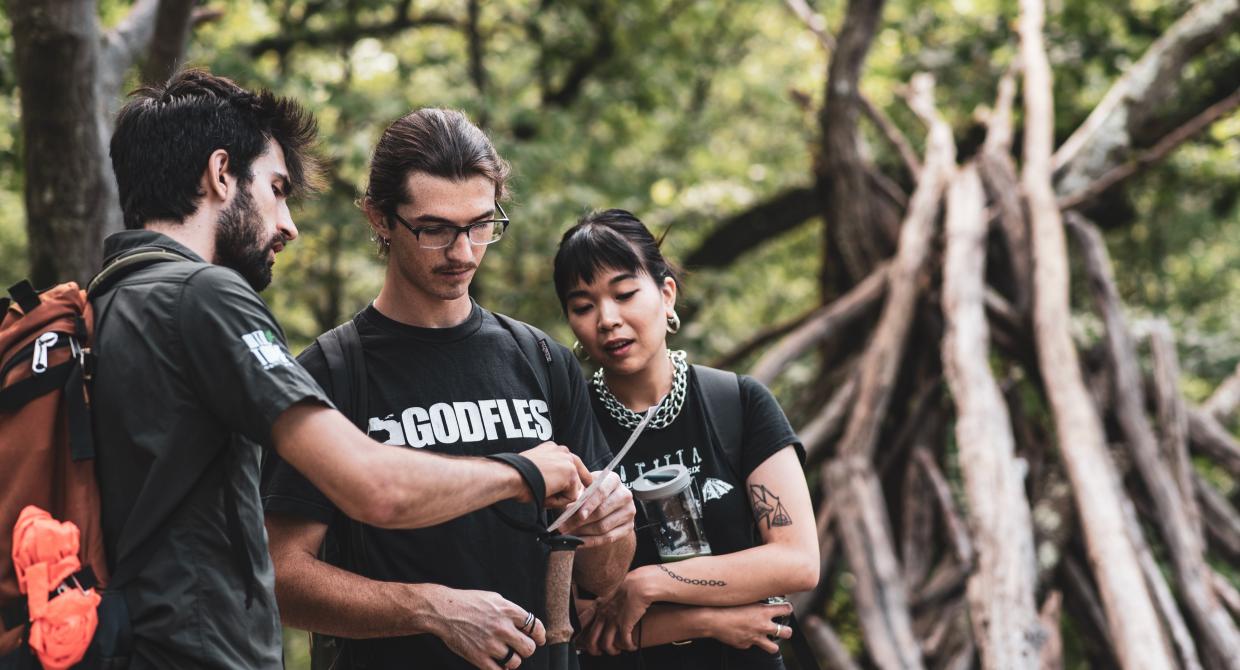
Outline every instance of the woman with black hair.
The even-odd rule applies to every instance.
[[[776,401],[767,389],[748,376],[728,377],[740,391],[730,396],[704,393],[704,379],[719,379],[720,372],[688,364],[683,351],[669,351],[666,337],[680,329],[675,303],[679,286],[676,270],[661,254],[657,240],[632,213],[614,209],[586,215],[563,236],[554,263],[555,288],[577,342],[573,349],[600,366],[591,383],[594,410],[613,450],[619,450],[648,409],[658,406],[646,428],[617,469],[626,485],[648,486],[647,473],[656,468],[679,465],[689,472],[707,549],[675,563],[656,544],[651,527],[659,524],[638,510],[638,547],[629,573],[616,591],[580,605],[584,629],[578,638],[583,668],[783,668],[776,641],[790,637],[787,603],[766,604],[766,599],[813,588],[818,581],[819,555],[816,528],[802,468],[803,449]]]

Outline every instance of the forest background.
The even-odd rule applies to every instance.
[[[88,278],[97,264],[97,239],[119,223],[105,186],[87,192],[66,182],[108,177],[100,148],[124,93],[184,62],[301,99],[318,115],[330,168],[327,192],[293,208],[301,236],[279,259],[274,285],[264,293],[296,351],[365,305],[376,294],[383,272],[355,201],[364,186],[370,151],[386,124],[415,107],[461,108],[485,128],[514,169],[509,233],[489,254],[473,288],[482,305],[529,321],[571,343],[552,288],[549,262],[562,231],[591,208],[631,209],[665,239],[664,251],[689,269],[679,308],[686,326],[671,340],[694,360],[749,372],[780,346],[783,358],[766,377],[795,426],[814,437],[808,475],[819,506],[824,552],[823,585],[797,606],[812,618],[815,644],[831,667],[995,664],[980,613],[971,611],[965,585],[980,569],[961,524],[980,533],[961,455],[948,356],[942,356],[946,234],[938,206],[949,170],[930,201],[923,262],[914,266],[909,319],[888,350],[901,367],[864,381],[893,329],[872,280],[906,245],[899,226],[916,218],[917,194],[944,163],[925,124],[943,129],[960,165],[981,156],[1003,108],[1002,79],[1022,83],[1020,21],[1033,3],[1004,0],[775,1],[739,0],[244,0],[204,2],[10,0],[0,19],[0,286],[32,274],[39,283]],[[1044,54],[1053,74],[1053,146],[1061,147],[1169,32],[1209,4],[1212,24],[1173,60],[1164,91],[1128,93],[1140,122],[1091,174],[1056,173],[1061,198],[1124,164],[1139,167],[1070,208],[1073,230],[1101,230],[1140,376],[1158,372],[1146,339],[1170,326],[1184,408],[1209,407],[1218,426],[1234,430],[1235,399],[1219,397],[1240,371],[1240,116],[1234,112],[1240,79],[1240,37],[1235,2],[1050,0],[1046,9]],[[1066,434],[1033,361],[1033,288],[1008,268],[1028,267],[1029,237],[1013,242],[996,222],[990,233],[987,306],[997,334],[987,361],[1013,417],[1016,455],[1032,466],[1024,491],[1033,514],[1034,593],[1047,626],[1035,647],[1059,643],[1064,667],[1132,666],[1103,577],[1088,575],[1100,555],[1073,518],[1072,496],[1045,482],[1077,481],[1050,465]],[[1136,503],[1150,551],[1189,619],[1175,624],[1176,602],[1159,606],[1163,632],[1180,667],[1227,667],[1240,587],[1240,459],[1233,433],[1213,434],[1213,451],[1194,450],[1191,462],[1206,525],[1200,550],[1232,629],[1208,635],[1190,581],[1172,539],[1159,538],[1160,497],[1120,444],[1133,439],[1124,417],[1155,410],[1155,390],[1134,409],[1116,388],[1115,328],[1099,305],[1087,248],[1073,236],[1070,331],[1127,492]],[[878,393],[871,443],[878,445],[884,514],[903,564],[858,571],[847,524],[830,515],[827,467],[863,429],[848,425]],[[898,622],[885,634],[866,612],[876,607],[910,612],[917,659],[908,657]],[[1010,143],[1017,166],[1023,161],[1027,92],[1016,92]],[[45,135],[72,105],[96,127],[56,139]],[[894,582],[907,600],[872,602],[866,584]],[[919,531],[910,504],[920,495],[937,511]],[[848,183],[875,211],[857,213],[838,193]],[[302,635],[289,634],[290,667],[304,667]],[[804,329],[832,305],[841,305],[811,338]],[[1192,131],[1159,154],[1160,142],[1184,127]],[[58,21],[77,46],[58,49]],[[1001,199],[988,179],[994,220]]]

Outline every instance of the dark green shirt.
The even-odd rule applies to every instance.
[[[92,393],[104,535],[110,566],[145,554],[144,568],[124,592],[134,630],[134,668],[281,668],[281,635],[258,490],[260,445],[269,445],[272,424],[284,410],[303,399],[329,403],[317,383],[288,355],[283,334],[265,303],[234,270],[206,263],[189,249],[158,233],[139,230],[112,235],[104,245],[108,259],[139,246],[157,246],[185,257],[188,262],[163,262],[132,272],[95,300],[98,365]],[[247,570],[258,587],[248,608],[245,601]],[[240,531],[228,532],[228,505],[237,510]],[[233,547],[230,538],[239,536],[245,547]]]

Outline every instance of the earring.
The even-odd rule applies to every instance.
[[[378,239],[381,245],[385,248],[390,248],[391,244],[391,239],[388,237],[383,237],[381,235]]]
[[[681,320],[677,313],[673,310],[666,320],[667,324],[667,330],[670,334],[674,334],[678,332],[681,326]]]
[[[579,361],[584,362],[589,360],[588,354],[579,340],[575,340],[571,348],[573,354]]]

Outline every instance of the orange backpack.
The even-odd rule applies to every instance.
[[[95,448],[90,417],[89,386],[93,365],[94,314],[86,292],[72,281],[38,293],[25,280],[9,289],[10,298],[0,299],[0,661],[27,645],[46,668],[68,667],[81,659],[94,631],[94,607],[99,600],[89,589],[106,585],[109,577],[100,516],[100,495],[94,471]],[[156,248],[141,248],[112,261],[91,283],[92,295],[127,271],[182,257]],[[47,588],[47,592],[25,592],[37,584]],[[67,591],[75,591],[72,598],[61,598]]]

